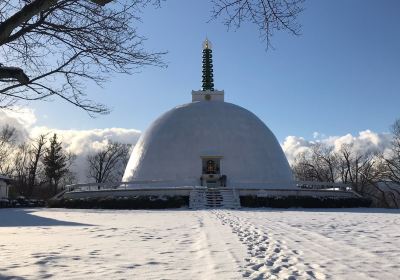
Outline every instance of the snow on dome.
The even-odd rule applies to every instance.
[[[242,107],[222,101],[197,101],[176,107],[159,117],[140,138],[132,153],[123,177],[123,181],[162,181],[166,187],[191,186],[199,186],[202,182],[200,178],[204,172],[204,159],[213,158],[218,159],[218,172],[226,176],[226,187],[255,188],[295,188],[290,167],[278,141],[265,124],[255,115]]]

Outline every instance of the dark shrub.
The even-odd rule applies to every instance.
[[[322,197],[300,196],[274,197],[241,196],[240,198],[241,206],[254,208],[261,207],[284,208],[300,207],[301,208],[344,208],[365,207],[369,207],[371,203],[371,200],[363,198],[344,198]]]
[[[90,209],[160,209],[175,208],[188,207],[189,203],[189,196],[161,196],[163,197],[155,196],[133,196],[131,197],[116,197],[94,198],[68,199],[52,200],[48,202],[48,207],[55,208],[67,208]]]

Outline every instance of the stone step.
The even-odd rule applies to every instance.
[[[190,203],[189,207],[193,209],[206,208],[240,208],[240,201],[238,196],[230,189],[222,189],[224,190],[216,189],[204,189],[200,190],[195,190],[191,191],[190,196],[189,203]]]

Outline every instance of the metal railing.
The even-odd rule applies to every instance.
[[[175,182],[172,180],[136,180],[138,181],[103,183],[88,183],[68,185],[64,188],[67,192],[86,191],[119,190],[135,189],[162,188],[190,188],[194,189],[199,188],[206,188],[203,186],[193,185],[193,183],[183,184],[179,186],[170,187]],[[327,182],[299,181],[293,183],[300,189],[315,190],[347,191],[354,192],[352,187],[350,184]],[[267,186],[268,189],[281,189],[283,188],[275,188],[281,184],[278,183],[274,184],[273,182],[261,184],[261,182],[258,184]],[[236,193],[238,188],[241,189],[234,183],[227,187]],[[246,185],[246,182],[240,182],[240,185]],[[249,186],[256,182],[248,182]],[[255,190],[261,187],[254,187]],[[246,188],[253,189],[250,186]]]
[[[64,187],[68,192],[77,191],[94,191],[122,189],[142,188],[146,189],[147,188],[157,188],[155,187],[164,188],[191,188],[195,189],[200,188],[207,188],[198,184],[193,184],[193,180],[189,180],[188,183],[182,183],[181,186],[176,186],[176,181],[172,180],[136,180],[134,181],[122,182],[100,183],[85,183],[68,185]]]
[[[319,190],[324,190],[343,191],[353,191],[352,185],[344,183],[324,182],[304,181],[298,181],[297,183],[296,181],[296,186],[302,189]]]
[[[74,184],[65,186],[65,190],[68,192],[95,191],[110,190],[114,190],[118,189],[119,190],[137,189],[158,188],[156,187],[165,188],[193,188],[197,187],[190,184],[184,184],[181,186],[176,187],[172,187],[168,186],[170,184],[174,182],[171,180],[139,180],[135,181],[123,182],[99,183],[90,183]]]

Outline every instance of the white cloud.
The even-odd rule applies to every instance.
[[[36,117],[33,110],[27,108],[15,107],[14,106],[13,110],[3,110],[5,109],[0,110],[0,124],[1,126],[5,125],[9,125],[16,128],[17,132],[17,141],[22,141],[27,138],[29,134],[29,130],[36,121]]]
[[[295,136],[287,136],[284,141],[282,145],[282,148],[285,153],[287,158],[288,158],[289,163],[292,163],[296,157],[300,154],[304,152],[306,152],[310,149],[309,147],[315,142],[305,140],[304,138]]]
[[[36,117],[34,111],[31,109],[23,107],[15,107],[11,110],[5,110],[3,108],[0,112],[0,122],[3,123],[6,121],[11,122],[15,125],[23,127],[29,127],[33,125],[36,121]]]
[[[388,153],[392,136],[390,133],[376,133],[369,130],[362,131],[356,136],[349,134],[342,136],[333,136],[320,138],[323,134],[316,132],[313,133],[313,138],[318,138],[318,140],[313,139],[313,141],[305,140],[303,137],[291,136],[286,137],[282,145],[282,147],[288,159],[289,163],[293,163],[293,161],[297,155],[310,149],[310,146],[316,143],[321,143],[331,147],[337,152],[343,145],[351,145],[355,152],[361,153],[378,152]]]
[[[318,140],[326,138],[326,135],[322,133],[318,132],[313,132],[313,139]]]

